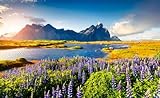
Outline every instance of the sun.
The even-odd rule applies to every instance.
[[[3,18],[1,20],[0,31],[0,35],[2,35],[8,33],[15,33],[19,31],[25,26],[27,21],[24,17],[24,16],[21,15],[17,13],[13,13],[8,15],[3,16]]]

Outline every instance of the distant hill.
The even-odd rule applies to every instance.
[[[116,36],[112,36],[111,39],[113,41],[122,41]]]
[[[102,41],[106,40],[108,41],[112,40],[116,40],[120,38],[114,36],[114,38],[110,37],[110,34],[108,30],[104,28],[102,23],[100,24],[99,24],[95,26],[93,25],[88,28],[86,28],[86,29],[79,32],[76,32],[72,30],[57,29],[51,25],[49,24],[48,24],[44,26],[36,24],[28,25],[27,25],[15,35],[12,39],[21,40],[43,40],[41,39],[50,40],[69,40],[86,41],[99,41],[103,40]]]

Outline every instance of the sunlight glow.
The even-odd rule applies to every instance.
[[[27,20],[26,19],[25,20],[23,16],[18,14],[19,13],[14,13],[9,15],[3,16],[6,18],[3,18],[1,22],[4,24],[2,26],[1,24],[0,31],[0,35],[8,33],[13,33],[17,32],[23,28],[26,24]]]

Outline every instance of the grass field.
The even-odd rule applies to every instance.
[[[124,44],[129,45],[129,48],[126,49],[110,50],[107,48],[102,49],[102,51],[107,52],[105,53],[109,53],[108,60],[112,60],[119,59],[130,58],[128,59],[135,57],[133,56],[138,56],[143,58],[146,57],[153,57],[157,55],[160,51],[160,41],[154,40],[156,41],[151,40],[153,41],[149,40],[150,41],[145,40],[147,41],[104,41],[88,42],[80,42],[74,41],[76,42],[71,42],[69,43],[85,44]]]
[[[53,48],[72,49],[82,49],[84,48],[79,46],[71,47],[67,47],[64,45],[65,43],[74,44],[109,44],[124,44],[129,45],[129,48],[125,49],[116,49],[110,50],[107,48],[103,48],[102,51],[109,54],[107,60],[110,61],[118,59],[130,59],[134,57],[134,56],[138,56],[142,58],[147,57],[156,57],[154,56],[158,55],[156,56],[160,58],[160,56],[157,54],[160,54],[160,41],[101,41],[87,42],[69,41],[58,41],[50,40],[52,41],[44,40],[37,40],[33,41],[33,40],[24,41],[20,41],[4,40],[0,40],[0,49],[20,48],[24,47],[29,48],[35,47],[40,48]],[[15,67],[16,66],[22,66],[24,65],[23,62],[12,61],[8,61],[4,60],[6,61],[0,61],[0,71],[2,68],[2,70]]]
[[[139,42],[125,42],[123,43],[129,45],[129,48],[125,49],[112,50],[109,54],[109,58],[108,58],[109,60],[120,59],[125,59],[123,58],[129,59],[133,58],[135,56],[142,57],[140,58],[151,57],[155,57],[160,51],[160,41],[143,41]]]
[[[33,64],[33,63],[28,61],[24,58],[18,58],[20,59],[12,60],[0,60],[0,71],[7,70],[5,69],[10,69],[16,67],[21,67],[27,64]]]
[[[0,40],[0,49],[4,49],[19,48],[24,48],[22,47],[29,48],[35,47],[42,48],[65,48],[64,43],[66,43],[66,41],[60,40],[62,41],[49,40],[51,41],[47,40],[25,40],[21,41],[15,40]]]
[[[34,47],[42,47],[57,48],[53,45],[64,45],[64,43],[77,44],[113,44],[125,44],[130,46],[126,49],[112,49],[104,48],[101,50],[109,54],[107,60],[112,62],[106,62],[106,60],[102,59],[101,60],[97,59],[81,57],[67,58],[61,58],[57,60],[42,60],[34,64],[30,62],[23,58],[17,59],[13,61],[6,60],[0,61],[0,97],[5,97],[10,98],[14,97],[21,98],[67,98],[159,98],[160,77],[160,73],[159,60],[154,57],[160,58],[160,41],[133,41],[123,42],[125,41],[117,42],[109,42],[105,41],[95,42],[79,42],[71,41],[67,42],[55,41],[15,41],[15,43],[12,41],[1,41],[3,46],[13,47],[17,46],[17,48],[24,46],[25,47],[30,47],[31,44],[34,44]],[[74,47],[70,47],[70,49],[80,49],[84,47],[76,46]],[[31,66],[23,66],[27,64],[32,64]],[[115,60],[117,59],[126,59],[124,60]],[[21,67],[19,68],[12,68],[14,67]],[[143,58],[147,56],[149,58]],[[7,69],[11,70],[3,71]],[[67,97],[71,95],[73,97]],[[134,58],[132,57],[137,56]]]

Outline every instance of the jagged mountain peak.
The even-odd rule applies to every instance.
[[[32,40],[37,39],[44,39],[61,40],[70,40],[87,41],[94,41],[107,40],[111,40],[109,31],[108,30],[104,28],[102,23],[96,25],[92,25],[86,29],[79,32],[79,33],[72,30],[57,29],[50,24],[48,24],[44,26],[45,25],[34,24],[30,25],[26,25],[21,31],[16,34],[17,35],[12,38],[14,39],[23,39],[27,40],[28,39]]]
[[[98,23],[96,26],[97,29],[102,28],[103,28],[103,24],[102,23]]]
[[[44,31],[49,32],[53,30],[54,30],[55,32],[56,28],[49,24],[48,24],[44,26],[43,29]]]
[[[32,25],[28,24],[22,29],[39,29],[43,27],[42,25],[36,24],[30,24]]]
[[[48,24],[43,27],[50,28],[55,28],[50,24]]]

